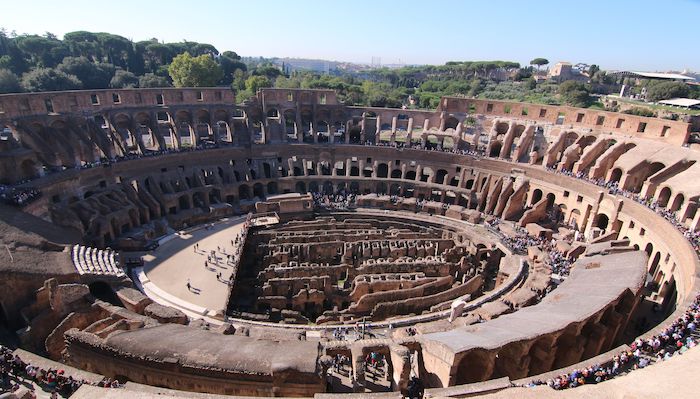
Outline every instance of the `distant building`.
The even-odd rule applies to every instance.
[[[586,81],[588,80],[588,77],[580,73],[577,69],[573,68],[572,64],[568,62],[557,62],[553,67],[549,69],[548,78],[555,81],[559,83],[569,80]]]

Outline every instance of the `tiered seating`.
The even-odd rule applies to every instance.
[[[72,260],[75,267],[79,274],[84,275],[99,275],[120,277],[124,277],[126,274],[120,266],[115,251],[111,250],[103,250],[76,244],[72,249]]]

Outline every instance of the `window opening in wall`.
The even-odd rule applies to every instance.
[[[642,228],[640,230],[640,236],[644,236],[645,234],[645,230],[646,229]]]
[[[637,132],[641,133],[645,132],[645,131],[647,124],[646,122],[640,122],[638,126]]]
[[[492,103],[488,103],[486,108],[486,112],[492,112],[493,110],[493,105]]]
[[[578,123],[582,123],[584,119],[585,115],[584,113],[578,113],[577,116],[576,122]]]
[[[157,120],[160,121],[168,121],[168,116],[166,112],[165,112],[162,111],[157,113]]]
[[[504,113],[509,114],[511,113],[511,106],[509,105],[505,105],[504,108]]]
[[[177,94],[177,98],[179,102],[180,100],[180,102],[184,101],[184,95],[182,91],[178,91]]]
[[[118,93],[112,93],[112,100],[114,104],[118,104],[121,103],[120,96]]]
[[[320,94],[319,99],[319,103],[322,104],[326,104],[326,94]]]
[[[371,163],[372,162],[372,158],[369,158],[369,156],[366,160],[367,163]]]
[[[47,113],[54,113],[54,109],[53,107],[52,100],[47,98],[46,100],[45,98],[45,105]]]
[[[91,101],[92,105],[100,105],[99,96],[95,94],[91,94]]]
[[[540,118],[544,118],[546,116],[547,110],[545,109],[540,109],[539,116]]]
[[[565,119],[565,113],[563,112],[559,112],[557,116],[557,119],[555,123],[558,125],[562,125],[564,123]]]
[[[30,107],[28,100],[29,99],[23,98],[25,99],[21,99],[19,103],[19,108],[21,112],[27,112],[31,110]]]
[[[215,93],[215,100],[220,101],[222,98],[222,92],[218,91],[216,92]]]
[[[597,117],[596,124],[597,126],[601,126],[603,125],[605,120],[605,116],[601,116],[603,115]]]
[[[579,202],[579,203],[583,201],[583,197],[579,195],[578,197],[577,195],[577,202]]]
[[[625,120],[620,118],[621,119],[618,119],[616,124],[616,128],[618,128],[618,129],[622,127]]]
[[[529,111],[528,112],[528,108],[524,107],[523,109],[522,107],[521,114],[523,116],[527,116]]]
[[[565,197],[569,197],[570,194],[569,191],[564,191],[563,196]]]
[[[476,105],[473,103],[469,103],[468,110],[469,113],[476,113]]]
[[[665,137],[670,129],[670,127],[668,126],[663,126],[660,137]]]
[[[69,99],[69,105],[72,107],[77,107],[78,105],[77,97],[75,96],[70,96]]]
[[[203,101],[203,95],[202,91],[198,91],[197,94],[197,101]]]
[[[288,92],[287,95],[287,100],[288,102],[292,102],[293,100],[293,94],[292,92]]]
[[[156,101],[157,105],[164,105],[164,101],[163,96],[162,94],[157,94],[156,97]]]

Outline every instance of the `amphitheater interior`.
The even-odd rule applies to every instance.
[[[252,99],[237,103],[232,92],[218,88],[168,88],[12,94],[0,96],[1,271],[0,320],[5,348],[32,364],[86,380],[73,397],[217,397],[221,395],[307,397],[395,397],[423,387],[431,397],[493,396],[498,397],[619,396],[636,386],[653,398],[697,368],[698,285],[700,151],[689,139],[699,126],[697,120],[671,120],[568,107],[444,96],[435,111],[345,106],[331,90],[263,89]],[[179,267],[165,274],[182,289],[186,276],[214,271],[222,291],[216,306],[197,306],[149,273],[148,263],[161,258]],[[200,251],[192,237],[211,239],[216,233],[230,239],[230,249],[206,248],[204,269],[169,248],[182,244],[187,253]],[[234,224],[240,233],[224,236]],[[195,290],[186,277],[188,296]]]

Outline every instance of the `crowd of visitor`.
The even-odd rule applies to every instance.
[[[700,296],[699,294],[684,314],[658,333],[645,339],[638,338],[624,350],[604,364],[597,364],[579,369],[575,369],[570,372],[545,381],[535,380],[525,385],[529,387],[545,385],[558,390],[577,387],[581,385],[598,383],[630,371],[646,367],[655,362],[667,360],[675,356],[680,356],[690,348],[697,346],[700,341],[697,328],[700,321]]]
[[[344,189],[342,189],[331,194],[316,192],[311,192],[315,208],[333,209],[342,210],[352,208],[356,202],[356,194],[351,193]]]
[[[30,203],[41,197],[41,193],[38,189],[30,187],[12,187],[0,185],[0,201],[6,204],[21,207]]]
[[[46,391],[51,393],[51,398],[58,398],[58,395],[65,397],[71,396],[81,385],[85,384],[108,388],[118,388],[122,386],[118,381],[105,378],[98,382],[93,382],[82,379],[74,378],[70,375],[66,375],[63,369],[45,368],[30,364],[22,359],[8,348],[0,345],[0,393],[17,391],[22,385],[26,386],[32,383],[37,385]]]

